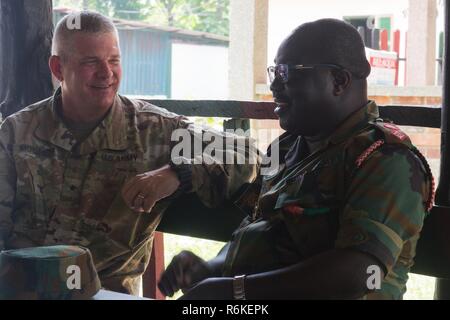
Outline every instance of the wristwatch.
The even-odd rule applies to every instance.
[[[246,300],[245,293],[245,281],[246,275],[237,275],[239,276],[235,276],[233,280],[233,298],[236,300]]]

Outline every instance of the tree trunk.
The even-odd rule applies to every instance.
[[[52,0],[0,0],[0,7],[0,111],[4,118],[20,110],[28,105],[43,99],[51,95],[53,91],[50,71],[48,67],[48,60],[51,50],[51,41],[53,32],[52,13]]]

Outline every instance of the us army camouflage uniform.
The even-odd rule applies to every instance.
[[[379,298],[400,299],[404,293],[409,270],[413,263],[417,241],[428,209],[432,201],[431,172],[423,157],[417,154],[408,137],[395,126],[380,120],[377,105],[372,102],[355,113],[347,120],[325,141],[326,147],[309,155],[303,138],[285,134],[279,139],[280,159],[285,159],[276,173],[260,177],[237,203],[249,215],[233,235],[223,271],[224,276],[257,273],[276,269],[298,263],[305,259],[334,248],[351,248],[368,253],[377,259],[384,267],[387,274],[382,282],[381,289],[370,292],[364,298]]]
[[[158,202],[150,214],[138,214],[129,210],[122,198],[120,191],[125,181],[137,174],[156,169],[169,163],[171,149],[175,143],[171,141],[171,133],[177,128],[186,128],[193,132],[193,126],[185,118],[144,102],[118,96],[107,116],[83,142],[78,143],[54,111],[61,98],[59,89],[53,97],[33,105],[5,119],[0,128],[0,248],[11,249],[55,244],[80,245],[90,249],[103,286],[109,290],[137,294],[140,275],[145,271],[151,252],[153,233],[170,201],[164,199]],[[257,170],[255,165],[224,165],[214,162],[210,164],[190,165],[192,159],[185,158],[192,171],[192,188],[188,191],[196,192],[206,205],[214,206],[232,194],[243,184],[254,179]]]

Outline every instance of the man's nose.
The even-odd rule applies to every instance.
[[[284,90],[284,84],[277,78],[275,78],[270,85],[270,90],[273,92],[279,92]]]
[[[109,63],[106,61],[104,61],[99,64],[99,68],[97,74],[101,77],[105,78],[109,78],[113,76],[113,72],[111,67]]]

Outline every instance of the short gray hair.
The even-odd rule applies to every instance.
[[[111,19],[97,12],[85,10],[83,11],[71,13],[63,17],[56,25],[52,42],[52,55],[57,55],[62,57],[63,59],[67,57],[68,51],[68,46],[70,45],[70,41],[76,33],[89,33],[93,34],[98,33],[115,33],[118,38],[118,32],[116,27]]]

